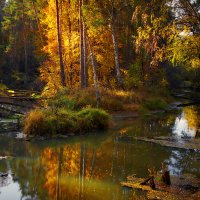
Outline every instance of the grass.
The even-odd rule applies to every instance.
[[[95,109],[97,105],[96,100],[94,89],[90,88],[86,88],[88,89],[79,90],[75,90],[77,89],[67,91],[67,90],[62,91],[50,100],[48,100],[45,104],[52,107],[56,108],[63,107],[74,110],[79,110],[85,107],[89,106]],[[101,108],[109,112],[126,110],[127,104],[138,104],[142,102],[143,100],[143,94],[136,92],[132,91],[114,90],[110,90],[101,88],[100,90],[101,102]]]
[[[24,122],[24,133],[31,135],[47,135],[62,134],[79,133],[83,133],[87,132],[91,130],[99,130],[108,128],[109,120],[109,114],[106,112],[123,111],[134,112],[138,112],[142,115],[148,115],[150,111],[158,110],[162,110],[166,108],[167,104],[164,99],[168,97],[160,98],[159,94],[154,95],[155,94],[146,90],[141,89],[137,91],[110,90],[101,88],[100,90],[101,100],[101,109],[96,109],[96,99],[94,89],[88,88],[81,90],[63,90],[59,92],[51,98],[43,101],[43,105],[44,109],[37,109],[30,111],[30,113],[26,115]],[[155,91],[159,93],[158,90]]]
[[[45,109],[41,110],[37,109],[30,111],[25,118],[24,122],[24,126],[23,130],[25,134],[30,135],[51,135],[62,134],[67,135],[73,133],[77,133],[79,134],[84,133],[90,130],[102,130],[108,128],[109,122],[109,115],[104,111],[100,109],[90,108],[85,108],[79,111],[74,111],[68,110],[61,108],[57,110],[56,111],[49,108],[50,109]]]
[[[144,102],[140,107],[139,110],[140,115],[143,116],[147,116],[152,112],[150,111],[166,110],[166,109],[168,106],[167,102],[164,99],[156,97],[155,98],[151,98],[145,101]]]

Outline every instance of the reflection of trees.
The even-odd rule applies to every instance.
[[[164,136],[169,136],[171,132],[171,126],[173,125],[177,115],[171,114],[168,115],[162,116],[155,116],[144,120],[140,119],[132,120],[128,120],[122,125],[121,129],[119,129],[118,133],[120,133],[122,135],[127,135],[125,134],[137,136],[154,137],[163,135]]]
[[[149,164],[153,165],[158,162],[158,155],[160,155],[160,161],[163,161],[163,150],[155,156],[156,146],[149,149],[149,145],[145,143],[138,148],[138,146],[130,145],[120,142],[117,138],[113,141],[112,139],[108,141],[99,148],[88,147],[87,145],[83,143],[74,145],[64,145],[63,150],[60,148],[46,148],[41,155],[43,168],[46,168],[45,177],[45,183],[44,185],[48,192],[51,199],[76,199],[101,199],[102,195],[107,199],[113,199],[114,197],[117,199],[122,199],[121,193],[119,187],[114,184],[107,184],[107,182],[116,182],[118,185],[120,181],[125,180],[126,176],[132,173],[140,174],[144,174],[144,171],[147,171],[147,167]],[[152,157],[149,156],[150,151],[152,151]],[[168,157],[168,152],[165,156]],[[139,155],[140,159],[138,160]]]
[[[19,179],[20,188],[24,197],[30,197],[30,199],[53,200],[72,200],[99,200],[103,199],[108,200],[114,199],[119,200],[132,198],[133,191],[122,191],[119,182],[125,180],[127,175],[135,174],[139,177],[146,177],[148,174],[147,168],[153,166],[158,170],[161,166],[161,162],[168,161],[172,169],[182,172],[187,168],[188,172],[200,173],[199,168],[199,162],[196,158],[200,156],[198,152],[184,151],[174,150],[149,143],[143,142],[139,142],[135,140],[128,140],[124,139],[128,135],[133,136],[137,130],[138,134],[147,135],[158,134],[162,132],[169,134],[172,119],[167,117],[162,119],[152,119],[141,121],[138,120],[125,123],[118,132],[105,138],[98,142],[103,136],[94,136],[86,140],[78,137],[67,144],[62,141],[58,143],[54,144],[45,141],[42,145],[39,142],[35,143],[26,143],[22,142],[17,146],[15,142],[11,140],[9,143],[4,142],[0,142],[9,155],[15,153],[19,155],[16,159],[10,160],[9,167],[15,174]],[[0,169],[7,171],[8,167],[6,163],[0,162]],[[0,150],[6,154],[5,150]],[[176,162],[172,162],[173,158]]]
[[[12,168],[13,170],[19,178],[19,183],[24,196],[31,196],[34,200],[35,194],[41,199],[75,199],[84,199],[91,200],[102,199],[103,196],[105,200],[116,199],[128,199],[132,193],[126,191],[122,193],[121,189],[118,185],[120,181],[125,180],[126,176],[132,174],[137,174],[137,176],[147,176],[147,168],[153,166],[159,169],[162,162],[168,160],[172,157],[178,161],[175,163],[170,163],[170,165],[181,170],[186,168],[185,156],[187,159],[187,166],[192,168],[194,160],[192,160],[190,152],[184,153],[186,151],[181,152],[180,156],[173,156],[173,151],[161,147],[157,145],[153,145],[143,142],[132,141],[130,144],[120,140],[119,135],[109,139],[98,148],[90,146],[83,142],[79,144],[68,144],[56,147],[48,147],[44,148],[41,154],[36,153],[34,148],[29,147],[29,152],[25,157],[12,162]],[[33,155],[38,155],[34,157]]]
[[[42,186],[44,183],[44,179],[43,177],[44,171],[41,167],[41,162],[39,158],[34,158],[29,155],[29,157],[20,158],[16,160],[12,160],[11,163],[11,168],[14,175],[19,183],[21,192],[22,193],[22,197],[28,197],[32,199],[37,199],[38,196],[41,199],[48,199],[47,193],[44,191]]]
[[[196,156],[194,158],[193,154],[194,152],[190,150],[172,150],[169,159],[166,160],[167,163],[169,163],[169,168],[172,174],[179,175],[185,173],[194,173],[198,175],[200,178],[200,170],[199,165],[200,167],[200,162],[198,158],[199,158],[200,154],[199,152],[196,152]]]
[[[187,119],[189,127],[192,128],[194,128],[196,130],[200,129],[200,108],[199,108],[195,106],[189,106],[191,107],[186,107],[183,109],[185,116],[186,120]]]

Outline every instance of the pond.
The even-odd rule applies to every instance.
[[[200,150],[187,150],[175,148],[163,147],[156,144],[134,140],[134,136],[143,136],[147,137],[158,136],[175,136],[181,138],[187,136],[199,143],[199,140],[193,138],[199,127],[199,109],[192,106],[186,108],[174,111],[172,113],[159,115],[142,119],[115,119],[111,130],[99,133],[92,133],[86,136],[78,136],[60,140],[56,139],[49,140],[28,142],[21,139],[12,137],[12,133],[2,133],[0,136],[0,173],[7,173],[8,176],[0,177],[0,200],[23,200],[27,199],[50,200],[58,199],[71,200],[110,200],[145,199],[145,194],[139,191],[127,189],[120,186],[120,181],[125,181],[127,176],[134,174],[139,177],[144,177],[148,176],[148,168],[153,167],[160,171],[162,161],[168,165],[171,174],[180,175],[187,173],[192,174],[200,178]],[[11,156],[6,158],[2,156]]]

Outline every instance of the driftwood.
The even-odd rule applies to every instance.
[[[144,180],[144,181],[139,184],[141,185],[145,185],[150,181],[151,177],[148,177],[148,178]]]
[[[155,190],[156,188],[155,181],[154,180],[154,176],[152,176],[146,179],[141,183],[139,184],[142,185],[146,185],[149,181],[149,184],[152,190]]]
[[[191,175],[185,175],[180,177],[172,176],[171,179],[171,185],[169,186],[165,184],[163,184],[163,182],[156,179],[155,178],[156,189],[152,189],[149,185],[142,185],[140,184],[146,180],[146,179],[129,176],[127,177],[127,181],[121,183],[122,186],[131,188],[136,189],[140,189],[147,192],[147,198],[150,199],[155,199],[170,200],[168,199],[177,200],[195,200],[200,199],[200,181],[198,178],[194,177]]]

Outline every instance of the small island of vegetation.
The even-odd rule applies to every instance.
[[[50,135],[54,135],[59,134],[68,135],[73,133],[82,134],[88,131],[96,130],[100,130],[108,128],[110,115],[107,112],[101,109],[95,108],[90,107],[92,106],[84,107],[74,103],[76,102],[72,99],[67,98],[67,95],[63,93],[60,93],[53,98],[44,102],[44,108],[36,108],[30,111],[25,117],[23,124],[23,130],[25,134],[30,135],[43,135],[41,136]]]

